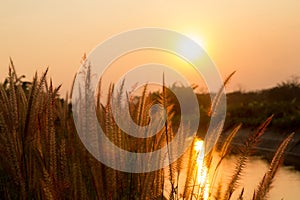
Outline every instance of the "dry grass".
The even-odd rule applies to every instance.
[[[219,166],[223,160],[230,152],[230,143],[242,125],[237,126],[228,137],[219,151],[216,145],[204,158],[203,166],[207,167],[209,176],[207,176],[201,185],[197,179],[198,174],[205,171],[198,171],[199,165],[197,161],[198,154],[191,146],[183,156],[167,168],[148,173],[126,173],[114,170],[100,163],[86,151],[77,135],[72,116],[70,103],[67,94],[65,99],[60,99],[58,94],[59,88],[54,88],[51,82],[46,81],[47,70],[39,79],[36,74],[31,84],[25,83],[17,74],[12,60],[6,82],[0,84],[0,195],[2,199],[166,199],[205,199],[206,187],[210,188],[208,199],[230,199],[236,188],[242,171],[247,163],[247,159],[272,118],[268,118],[249,138],[245,144],[229,184],[222,185],[220,180],[216,180]],[[163,92],[154,94],[149,93],[146,86],[140,98],[126,98],[133,120],[139,125],[145,125],[149,123],[148,109],[155,103],[159,103],[165,107],[167,112],[167,121],[162,129],[155,136],[145,139],[138,139],[123,133],[113,119],[110,99],[107,99],[106,104],[100,103],[101,93],[101,85],[100,83],[97,98],[97,116],[105,133],[116,145],[133,152],[150,152],[169,143],[175,135],[176,124],[172,124],[174,115],[174,104],[170,99],[170,92],[163,86]],[[252,199],[265,199],[271,187],[272,181],[283,158],[283,154],[293,135],[290,135],[279,147],[270,165],[270,169],[259,184]],[[88,63],[86,63],[84,91],[80,91],[81,99],[90,95],[91,73]],[[83,105],[80,110],[83,127],[91,132],[97,132],[96,128],[89,126],[90,117],[87,113],[87,107]],[[121,88],[116,97],[112,97],[114,86],[110,85],[108,98],[113,98],[121,107],[123,89]],[[219,102],[220,95],[216,95],[211,111],[213,114],[215,105]],[[244,188],[238,198],[243,199]],[[214,166],[213,159],[219,159]],[[221,193],[224,186],[226,188],[224,194]],[[214,157],[217,151],[220,157]],[[100,152],[102,147],[98,147]]]

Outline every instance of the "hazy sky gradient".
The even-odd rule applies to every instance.
[[[143,1],[139,0],[121,1],[78,1],[74,0],[56,1],[47,1],[29,0],[25,1],[11,0],[1,2],[0,11],[0,79],[4,78],[8,72],[9,55],[13,58],[19,74],[25,74],[30,80],[36,70],[42,72],[46,67],[50,66],[50,74],[56,85],[63,82],[63,92],[70,89],[71,82],[80,65],[80,60],[84,52],[88,53],[101,42],[112,35],[132,29],[144,27],[157,27],[166,28],[201,37],[209,55],[215,62],[224,77],[233,71],[238,70],[231,83],[231,89],[241,88],[248,90],[271,87],[293,75],[300,76],[300,1],[296,0],[281,1],[277,0],[269,1],[209,1],[193,0],[183,1],[159,0]]]

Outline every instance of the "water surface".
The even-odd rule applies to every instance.
[[[274,200],[282,200],[280,199],[289,200],[300,200],[300,172],[295,170],[291,167],[281,166],[278,171],[269,194],[269,199]],[[240,192],[243,187],[245,187],[245,199],[251,199],[253,192],[263,177],[265,172],[267,172],[268,168],[268,163],[264,160],[257,157],[251,157],[248,161],[244,172],[242,178],[239,182],[239,188],[237,189],[238,193]],[[231,176],[234,169],[235,163],[237,156],[231,156],[224,160],[222,165],[220,169],[219,176],[224,183],[225,186],[227,181],[228,182]],[[234,194],[233,199],[237,198],[238,194]]]

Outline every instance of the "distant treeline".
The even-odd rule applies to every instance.
[[[285,132],[300,130],[300,82],[296,79],[287,81],[283,82],[272,88],[256,91],[246,92],[238,91],[227,94],[227,115],[224,130],[231,128],[237,124],[242,123],[244,128],[258,127],[259,123],[274,113],[274,117],[270,125],[270,128],[276,131]],[[198,98],[200,106],[202,120],[203,120],[202,125],[206,126],[206,123],[209,122],[209,118],[206,114],[210,104],[209,94],[198,94]]]
[[[224,126],[224,131],[226,131],[241,123],[243,128],[247,128],[251,129],[259,126],[261,122],[272,115],[274,116],[268,128],[275,132],[288,133],[300,130],[300,82],[296,78],[291,80],[285,81],[272,88],[248,92],[238,91],[232,92],[227,94],[226,119]],[[209,112],[211,105],[211,99],[209,93],[196,93],[199,104],[200,116],[200,122],[194,117],[196,109],[189,104],[184,106],[188,111],[191,124],[192,123],[199,123],[198,136],[203,137],[208,130],[210,119]],[[193,98],[192,95],[186,87],[174,84],[167,90],[169,94],[169,103],[174,105],[173,110],[175,116],[173,118],[174,126],[180,122],[180,105],[173,91],[185,99],[189,99]],[[158,94],[156,93],[152,93],[153,102]]]

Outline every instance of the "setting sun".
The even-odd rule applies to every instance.
[[[185,57],[188,61],[192,62],[200,58],[204,55],[205,47],[204,49],[203,44],[200,43],[200,38],[198,41],[194,39],[187,35],[189,37],[187,38],[183,38],[178,41],[176,41],[176,46],[179,53],[180,51],[180,55]],[[200,46],[201,48],[198,47]]]
[[[206,50],[207,46],[207,44],[204,39],[203,36],[198,35],[200,34],[192,33],[191,32],[186,34],[190,39],[191,39],[197,43],[199,45],[205,50]]]

